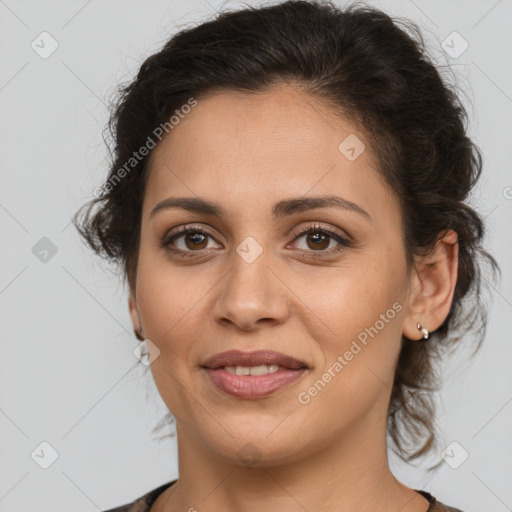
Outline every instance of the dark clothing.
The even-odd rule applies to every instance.
[[[132,502],[116,508],[111,509],[104,512],[149,512],[151,507],[159,496],[168,488],[178,480],[174,480],[158,487],[140,497]],[[461,510],[444,505],[436,500],[430,493],[420,490],[416,490],[429,501],[430,505],[427,512],[462,512]]]

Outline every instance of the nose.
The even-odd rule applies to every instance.
[[[264,325],[279,325],[287,320],[289,313],[289,299],[286,288],[277,276],[278,271],[272,268],[271,258],[267,256],[265,250],[255,261],[249,262],[234,251],[229,263],[232,269],[226,275],[214,308],[214,317],[217,322],[227,325],[233,325],[244,331],[250,331]]]

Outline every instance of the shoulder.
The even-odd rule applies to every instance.
[[[178,480],[173,480],[162,485],[156,488],[141,496],[135,500],[131,502],[115,508],[110,509],[103,512],[148,512],[153,504],[156,500],[163,492]]]
[[[443,504],[437,501],[436,501],[428,511],[429,512],[464,512],[460,510],[461,509],[451,507]]]
[[[460,509],[448,506],[440,502],[433,496],[429,492],[422,490],[415,489],[415,491],[419,493],[427,499],[430,504],[429,508],[428,508],[427,512],[464,512],[460,510]]]

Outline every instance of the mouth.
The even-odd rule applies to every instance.
[[[290,356],[272,351],[259,351],[248,353],[233,350],[218,354],[207,360],[202,367],[208,374],[213,384],[224,393],[244,399],[255,399],[267,396],[285,387],[298,380],[309,368],[304,362]]]
[[[308,368],[307,364],[293,357],[278,352],[267,350],[262,350],[245,353],[237,350],[229,350],[215,355],[203,363],[202,367],[214,370],[221,368],[252,368],[264,366],[271,367],[277,366],[283,369],[297,370],[299,369]],[[248,373],[241,373],[238,375],[248,375]],[[274,368],[271,373],[276,371]]]

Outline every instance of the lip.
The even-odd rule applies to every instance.
[[[226,366],[256,366],[264,364],[269,365],[277,365],[284,369],[297,370],[308,368],[307,364],[293,357],[275,351],[267,350],[260,350],[249,352],[244,352],[237,350],[230,350],[215,355],[211,357],[202,364],[203,368],[214,370],[222,368]]]
[[[291,384],[301,377],[307,370],[306,368],[296,369],[280,368],[277,372],[264,375],[234,375],[221,368],[215,369],[205,368],[212,382],[223,392],[235,397],[246,399],[258,399],[269,395]]]

